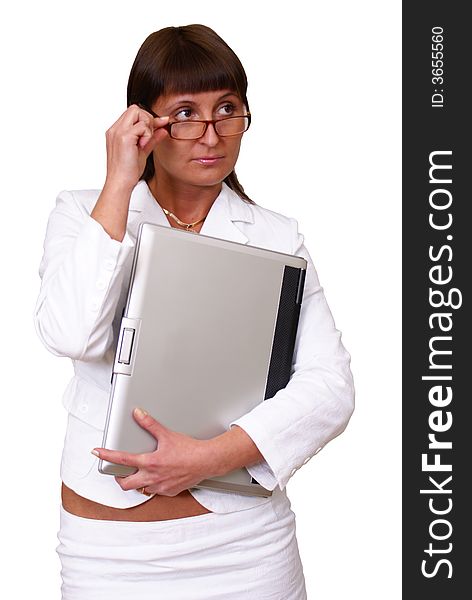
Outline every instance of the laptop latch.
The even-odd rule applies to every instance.
[[[141,322],[141,319],[134,319],[123,317],[122,319],[115,357],[113,372],[127,375],[131,375],[133,371],[135,357]]]

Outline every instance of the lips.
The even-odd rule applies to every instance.
[[[216,163],[220,160],[224,158],[223,156],[208,156],[204,157],[200,157],[193,159],[195,161],[203,165],[211,165]]]

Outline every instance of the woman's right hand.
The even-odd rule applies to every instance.
[[[138,182],[144,170],[147,158],[158,142],[165,137],[166,131],[161,128],[168,123],[168,116],[154,118],[150,113],[133,103],[106,132],[107,166],[106,184],[131,191]]]
[[[164,138],[167,134],[163,127],[168,123],[169,117],[153,117],[150,113],[136,105],[131,105],[111,127],[106,131],[107,163],[107,174],[105,184],[91,213],[91,217],[101,224],[111,238],[121,242],[124,238],[126,232],[129,203],[132,191],[144,171],[146,160],[158,142]]]

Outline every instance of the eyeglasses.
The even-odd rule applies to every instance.
[[[231,117],[215,120],[194,120],[190,121],[169,123],[163,127],[173,139],[184,140],[194,140],[198,139],[204,135],[210,123],[213,125],[216,132],[220,137],[229,137],[241,134],[247,131],[251,122],[251,115],[248,111],[245,115]],[[146,106],[138,102],[138,106],[150,113],[154,117],[160,117]]]

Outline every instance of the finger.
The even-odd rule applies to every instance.
[[[130,132],[138,138],[137,144],[140,149],[143,149],[148,143],[152,142],[152,147],[146,148],[146,151],[150,152],[156,144],[163,137],[162,132],[159,137],[159,130],[166,125],[168,118],[159,119],[152,119],[149,123],[142,121],[137,122],[131,127]]]
[[[147,123],[150,127],[154,127],[154,118],[148,111],[144,110],[135,104],[133,104],[127,108],[110,128],[110,130],[114,130],[123,128],[128,129],[137,123],[142,122]]]
[[[153,118],[153,123],[156,128],[162,127],[166,125],[169,121],[169,117],[170,118],[167,114],[166,116],[161,116]]]
[[[152,120],[152,116],[146,111],[145,111],[135,104],[128,107],[123,116],[123,125],[130,126],[134,125],[140,121],[149,122]]]
[[[91,452],[101,459],[112,463],[127,466],[141,468],[144,464],[144,460],[141,454],[135,454],[106,449],[104,448],[94,448]]]
[[[131,131],[132,131],[133,135],[137,137],[137,145],[139,149],[143,149],[143,148],[152,138],[154,134],[154,126],[146,124],[142,122],[139,122],[134,125]]]
[[[141,111],[143,117],[147,115],[146,111],[142,111],[135,105],[131,105],[124,111],[116,121],[112,127],[120,126],[124,126],[129,127],[139,120],[139,111]]]
[[[161,118],[156,118],[153,125],[152,124],[150,128],[151,134],[143,136],[139,141],[138,144],[141,149],[148,153],[150,153],[156,146],[167,134],[166,130],[162,129],[164,128],[168,121],[168,117],[163,117]]]
[[[125,477],[121,477],[117,476],[115,479],[119,486],[125,491],[147,487],[152,484],[155,484],[155,476],[153,481],[150,475],[143,471],[137,471],[139,472]]]
[[[145,133],[150,137],[156,129],[152,119],[148,121],[139,121],[134,124],[126,130],[126,133],[136,136],[141,136]]]
[[[154,125],[155,128],[160,127],[168,123],[170,117],[168,115],[164,116],[155,116],[145,109],[138,105],[134,104],[129,107],[122,116],[123,118],[123,123],[130,126],[135,124],[139,122],[144,122],[150,125]]]
[[[158,117],[152,118],[151,122],[149,123],[149,127],[153,132],[154,134],[159,130],[163,128],[168,124],[169,120],[169,116],[161,116],[163,117]]]
[[[165,426],[155,419],[142,408],[134,408],[133,415],[138,424],[143,428],[150,432],[156,439],[163,434],[165,434],[168,430]]]
[[[152,115],[150,116],[154,119],[160,120],[158,119],[169,119],[169,116],[160,116],[158,115],[150,109],[143,105],[138,103],[137,105],[140,109],[144,110],[147,114]]]
[[[120,486],[123,491],[128,491],[134,489],[138,489],[141,487],[145,487],[145,482],[142,481],[142,477],[138,474],[136,479],[131,479],[131,476],[127,477],[122,477],[116,476],[115,479],[116,483]]]
[[[160,128],[156,129],[151,137],[143,138],[143,141],[140,140],[139,145],[140,149],[148,156],[165,137],[167,137],[167,131]]]

